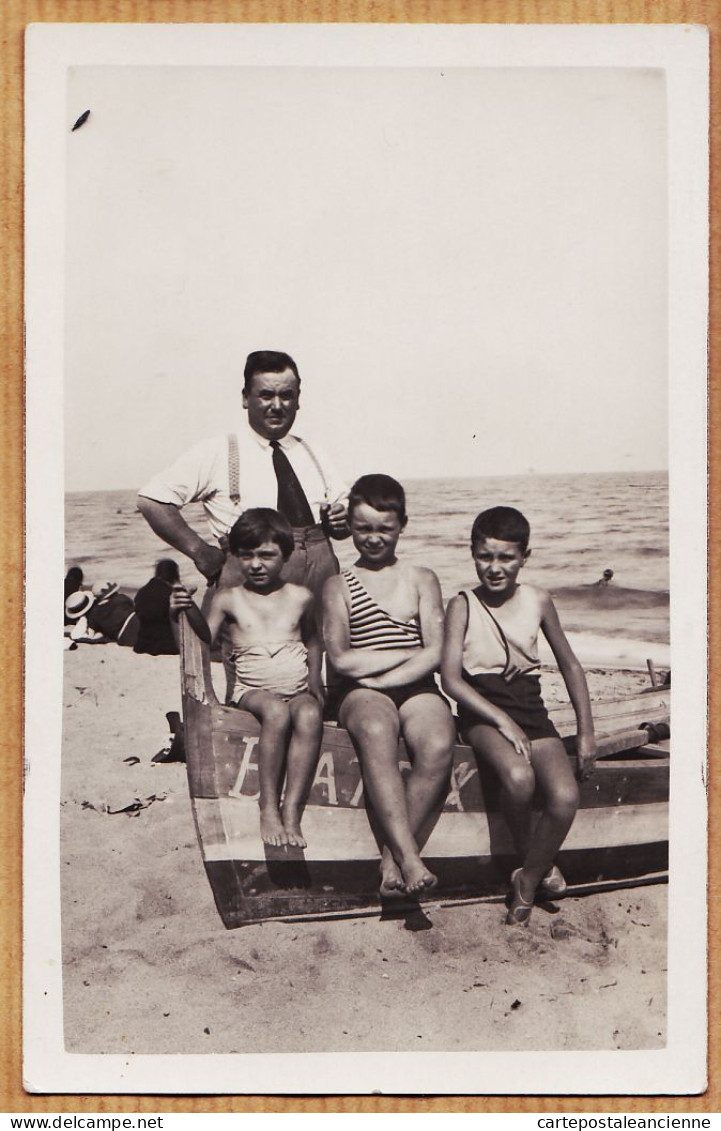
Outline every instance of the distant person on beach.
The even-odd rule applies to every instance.
[[[613,578],[615,572],[611,569],[605,569],[600,579],[593,584],[597,587],[605,587],[609,585]]]
[[[399,562],[395,551],[407,521],[404,489],[397,481],[384,474],[363,475],[350,489],[349,522],[358,557],[352,568],[326,582],[324,593],[324,628],[327,651],[342,681],[338,720],[351,734],[361,763],[364,787],[383,834],[380,893],[386,899],[431,890],[438,880],[421,859],[419,836],[432,809],[448,782],[455,732],[449,708],[436,686],[433,676],[441,657],[443,610],[439,583],[432,570]],[[402,734],[414,765],[405,782],[398,765],[398,739]]]
[[[81,589],[84,575],[80,567],[74,566],[69,568],[64,580],[64,604],[71,595]],[[69,616],[64,606],[64,625],[75,623]]]
[[[227,544],[236,564],[241,583],[215,591],[205,619],[184,587],[175,585],[170,607],[174,618],[184,611],[197,635],[210,644],[227,625],[232,648],[229,658],[235,671],[230,704],[252,713],[262,725],[259,742],[260,826],[262,840],[268,845],[306,847],[300,823],[302,809],[319,753],[322,725],[321,657],[312,593],[305,587],[283,580],[284,567],[294,549],[294,533],[286,519],[273,509],[253,508],[244,513],[232,526]],[[279,805],[286,752],[287,764],[283,805]]]
[[[447,607],[442,669],[443,689],[458,702],[462,733],[478,757],[487,763],[501,780],[511,830],[522,865],[512,873],[508,924],[528,924],[538,888],[547,895],[561,895],[567,885],[554,860],[575,818],[580,796],[566,751],[542,701],[539,673],[538,632],[542,630],[553,651],[576,714],[578,775],[583,780],[591,770],[596,751],[592,714],[585,675],[568,642],[549,594],[535,586],[518,583],[518,576],[529,557],[530,527],[525,517],[512,507],[495,507],[478,515],[471,530],[471,549],[480,585],[463,588]],[[537,787],[543,799],[543,812],[534,829],[530,805]]]
[[[338,573],[339,565],[328,540],[347,537],[346,502],[348,488],[323,453],[291,431],[299,408],[300,378],[296,363],[288,354],[276,351],[257,351],[249,354],[245,365],[242,404],[247,416],[232,432],[201,442],[141,487],[137,505],[156,535],[189,557],[210,583],[218,582],[220,587],[242,584],[235,556],[226,557],[228,532],[240,514],[250,508],[274,508],[284,515],[293,529],[294,547],[284,567],[284,579],[310,588],[319,607],[325,578]],[[180,511],[184,505],[201,500],[214,541],[211,545],[188,526]]]
[[[73,592],[66,598],[64,608],[66,626],[71,626],[67,634],[66,647],[77,647],[77,643],[105,643],[105,638],[102,633],[92,630],[88,624],[88,615],[95,601],[93,594],[88,590],[80,589]]]
[[[178,655],[178,649],[170,619],[170,600],[173,585],[179,583],[180,577],[177,563],[173,559],[163,558],[156,563],[154,577],[137,591],[133,604],[139,620],[138,636],[134,646],[135,653],[155,655]]]
[[[88,626],[95,632],[100,633],[108,639],[126,647],[133,647],[136,641],[139,625],[132,598],[118,592],[118,584],[110,581],[101,581],[92,586],[93,603],[86,615]]]

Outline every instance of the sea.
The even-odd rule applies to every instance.
[[[531,524],[531,555],[520,579],[551,590],[565,627],[571,632],[668,644],[669,634],[669,570],[668,477],[666,472],[632,472],[628,473],[535,474],[486,478],[435,478],[405,481],[409,520],[398,550],[406,560],[433,569],[439,578],[445,602],[476,578],[469,546],[470,527],[478,511],[497,504],[520,508]],[[85,586],[107,578],[131,593],[151,577],[158,557],[172,557],[179,563],[182,580],[188,585],[206,585],[189,560],[157,539],[137,510],[134,490],[69,492],[66,496],[65,566],[78,565],[83,569]],[[202,505],[192,504],[182,512],[191,526],[207,537]],[[352,565],[355,555],[351,540],[334,544],[342,566]],[[595,585],[607,568],[614,571],[609,587]]]

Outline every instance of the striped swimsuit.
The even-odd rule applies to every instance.
[[[400,648],[421,648],[423,644],[420,626],[416,618],[410,621],[403,621],[393,617],[379,606],[352,571],[343,569],[342,576],[348,588],[350,599],[349,627],[351,648],[358,649],[388,650]],[[425,678],[404,686],[374,692],[390,699],[398,708],[409,699],[420,694],[439,694],[433,676],[429,674]],[[361,686],[350,679],[342,682],[339,707],[348,694],[357,689],[364,690]]]
[[[395,619],[378,605],[352,571],[343,569],[342,575],[349,589],[351,604],[349,621],[350,625],[350,648],[370,648],[376,650],[422,647],[420,627],[415,619],[411,621],[403,621]]]

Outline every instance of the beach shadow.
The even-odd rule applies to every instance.
[[[410,897],[406,897],[396,900],[381,900],[381,909],[380,922],[403,921],[404,929],[413,932],[427,931],[433,929],[433,923],[417,899]]]
[[[264,850],[267,874],[270,881],[276,887],[290,890],[307,889],[312,886],[312,879],[305,858],[304,851],[301,847],[264,845]]]

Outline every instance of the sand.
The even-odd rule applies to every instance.
[[[555,913],[537,907],[528,929],[504,927],[504,907],[498,902],[430,909],[426,914],[383,920],[377,916],[310,923],[270,922],[227,932],[217,915],[196,840],[183,764],[153,764],[150,759],[167,741],[166,711],[180,708],[178,661],[171,657],[140,657],[114,645],[84,646],[65,655],[61,841],[65,1035],[67,1051],[105,1053],[196,1053],[401,1050],[645,1049],[663,1047],[666,1029],[666,887],[662,884],[558,900]],[[647,686],[645,672],[591,670],[588,681],[594,698]],[[561,697],[557,678],[545,680],[549,700]]]

